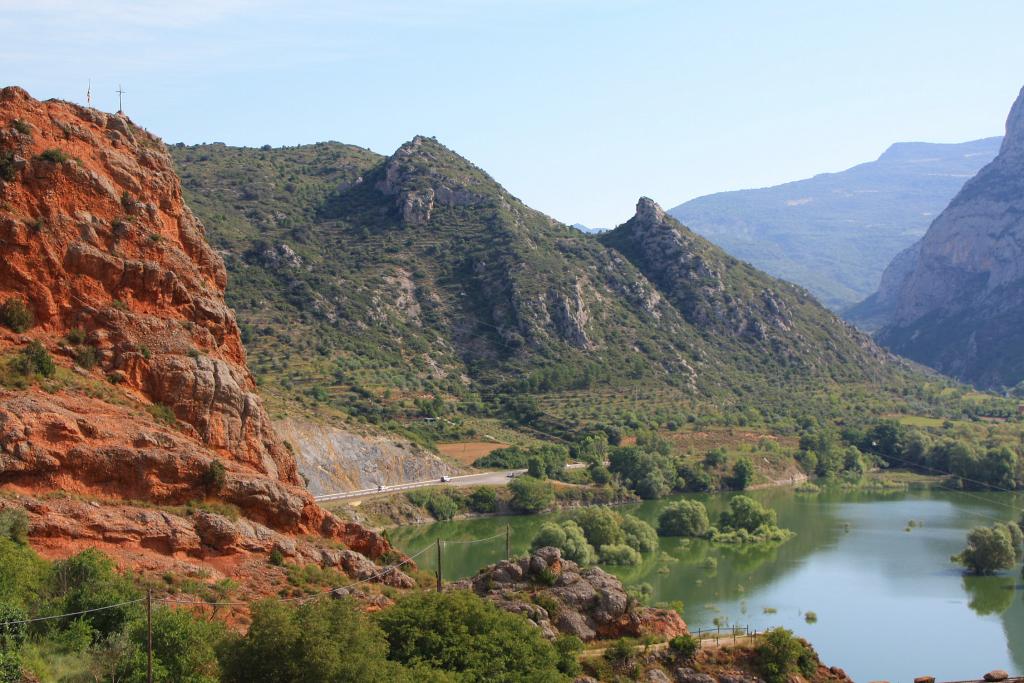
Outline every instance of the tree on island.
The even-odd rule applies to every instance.
[[[1013,523],[1005,524],[996,524],[991,527],[975,527],[968,532],[966,548],[959,554],[951,557],[951,561],[963,565],[970,573],[984,575],[1013,568],[1018,558],[1018,551],[1015,545],[1015,536],[1010,530],[1009,525]]]
[[[668,506],[660,515],[658,521],[658,531],[661,536],[705,537],[712,531],[707,511],[704,505],[698,501],[681,500]]]

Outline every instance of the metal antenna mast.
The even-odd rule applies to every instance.
[[[118,114],[123,114],[123,107],[122,98],[123,94],[127,94],[119,83],[119,89],[116,91],[119,97],[119,107]]]

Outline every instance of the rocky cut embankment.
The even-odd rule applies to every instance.
[[[323,511],[302,486],[294,459],[273,431],[251,377],[235,317],[224,301],[226,273],[222,260],[206,242],[202,225],[183,202],[180,184],[162,143],[121,114],[113,115],[59,101],[38,102],[18,87],[0,90],[0,300],[7,325],[0,336],[0,505],[22,507],[30,513],[32,543],[45,554],[62,555],[87,545],[105,546],[130,563],[217,559],[222,569],[234,558],[275,548],[308,559],[323,559],[313,540],[327,538],[374,558],[390,549],[385,539]],[[184,514],[181,507],[198,501],[230,506],[242,515]],[[56,362],[56,369],[25,364],[26,350],[41,345]]]

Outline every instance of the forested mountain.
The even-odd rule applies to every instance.
[[[1024,381],[1024,90],[1007,118],[1006,134],[997,157],[965,185],[913,249],[889,266],[880,291],[856,310],[857,315],[880,317],[885,325],[876,337],[895,351],[958,378],[986,388],[1012,387]]]
[[[733,255],[773,275],[805,286],[828,307],[838,311],[865,298],[877,288],[883,268],[893,257],[923,235],[932,220],[971,176],[996,155],[1001,138],[990,138],[957,144],[895,143],[877,159],[837,173],[827,173],[773,187],[719,193],[697,198],[672,209],[668,212]]]
[[[818,305],[807,292],[735,260],[642,198],[630,221],[601,237],[586,235],[525,206],[481,170],[431,138],[418,137],[387,157],[336,142],[280,149],[231,148],[220,144],[171,148],[191,205],[205,222],[211,242],[222,252],[230,273],[229,300],[237,310],[254,369],[271,396],[317,404],[378,421],[420,415],[447,406],[495,405],[514,395],[606,388],[622,393],[662,387],[673,392],[678,411],[701,401],[721,406],[744,402],[773,406],[797,402],[801,392],[821,392],[834,382],[872,382],[894,377],[893,367],[871,341]]]

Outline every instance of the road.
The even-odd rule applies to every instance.
[[[507,485],[514,477],[508,475],[520,476],[526,473],[527,469],[516,469],[512,470],[488,471],[475,474],[452,476],[446,483],[437,478],[423,481],[385,486],[382,491],[375,488],[319,495],[314,498],[319,502],[325,502],[343,500],[353,500],[422,488],[437,486],[456,486],[460,487],[488,485]],[[566,469],[578,469],[588,466],[584,463],[571,463],[566,465]]]

